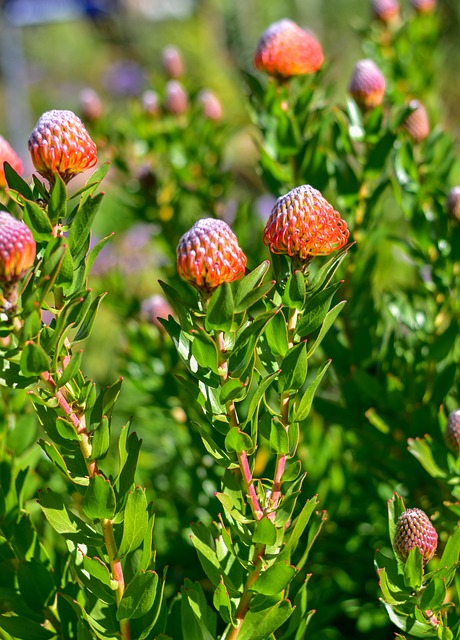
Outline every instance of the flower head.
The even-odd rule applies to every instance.
[[[458,456],[460,452],[460,409],[457,409],[449,414],[448,421],[445,433],[445,439],[446,443],[451,450]]]
[[[408,104],[412,109],[403,124],[403,128],[416,143],[420,143],[426,138],[427,138],[430,132],[430,125],[427,111],[424,105],[417,100],[413,100]]]
[[[270,25],[260,38],[257,47],[254,59],[254,64],[257,69],[279,78],[287,78],[297,75],[311,74],[319,70],[323,64],[324,58],[321,46],[313,36],[299,27],[296,23],[288,19],[283,19]]]
[[[449,215],[453,219],[460,222],[460,186],[454,186],[449,192],[447,196],[446,203],[446,208]]]
[[[395,534],[393,544],[396,552],[400,559],[404,562],[406,561],[410,551],[414,548],[419,548],[423,558],[423,564],[426,564],[434,555],[436,551],[438,537],[436,531],[427,515],[422,510],[415,508],[405,510],[400,516],[396,524]]]
[[[81,120],[71,110],[53,110],[43,114],[38,121],[29,138],[28,145],[35,169],[53,185],[58,173],[66,184],[77,174],[94,166],[97,162],[97,149]]]
[[[4,163],[8,162],[11,166],[18,174],[22,175],[23,171],[23,166],[22,161],[7,141],[0,135],[0,188],[5,187],[7,183],[4,170]]]
[[[415,11],[420,14],[431,13],[435,9],[436,5],[436,0],[411,0],[411,4]]]
[[[357,62],[354,68],[349,85],[349,92],[360,107],[366,110],[371,109],[381,104],[383,100],[385,89],[385,79],[377,65],[371,59],[364,59]]]
[[[22,278],[27,270],[33,265],[36,254],[36,245],[29,227],[23,222],[18,220],[8,213],[4,211],[0,211],[0,283],[3,285],[10,285],[15,283]]]
[[[372,15],[377,19],[384,23],[388,23],[394,20],[398,17],[400,9],[398,0],[371,0],[371,7]]]
[[[206,218],[198,221],[180,239],[177,249],[177,268],[179,276],[204,293],[210,293],[221,284],[225,282],[231,282],[244,276],[247,258],[239,246],[235,235],[228,225],[224,221],[212,218]]]
[[[272,253],[286,254],[298,261],[307,261],[318,255],[327,255],[345,245],[349,236],[349,231],[346,223],[320,192],[309,185],[304,185],[295,188],[277,200],[268,219],[264,232],[263,241],[269,248]]]
[[[180,115],[186,112],[189,104],[186,90],[180,82],[175,80],[171,80],[167,82],[165,90],[166,93],[165,102],[166,109],[173,115]]]
[[[184,65],[181,53],[179,49],[172,45],[168,45],[161,51],[162,66],[165,73],[171,79],[176,79],[182,77],[184,72]]]

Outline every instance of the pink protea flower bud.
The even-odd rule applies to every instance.
[[[178,48],[172,45],[167,45],[162,51],[161,56],[163,69],[167,76],[172,79],[176,79],[182,77],[184,72],[184,65],[181,53]]]
[[[98,94],[94,89],[87,87],[82,90],[79,97],[80,101],[80,109],[83,118],[90,122],[96,121],[102,117],[104,110],[102,102]]]
[[[7,140],[0,135],[0,188],[7,186],[7,183],[4,170],[4,163],[8,162],[15,171],[20,175],[22,175],[24,171],[22,161],[7,141]]]
[[[223,110],[222,105],[220,101],[214,93],[210,90],[204,89],[198,95],[198,101],[202,107],[203,115],[207,118],[211,120],[218,121],[222,119],[223,115]]]
[[[371,0],[371,10],[373,17],[379,20],[384,23],[389,23],[396,19],[399,15],[400,9],[398,0]]]
[[[254,64],[257,69],[277,78],[287,78],[297,75],[311,74],[319,70],[323,64],[324,58],[321,46],[317,40],[309,33],[302,29],[290,19],[283,19],[270,25],[260,38],[256,50],[254,58]]]
[[[18,220],[8,213],[4,211],[0,211],[0,283],[7,286],[15,283],[22,278],[27,270],[33,265],[36,254],[36,245],[31,232],[27,225],[23,222]]]
[[[349,231],[346,223],[320,192],[309,185],[304,185],[295,188],[277,200],[273,208],[264,230],[263,241],[269,248],[272,253],[289,255],[297,263],[308,262],[316,255],[327,255],[345,245],[349,236]]]
[[[97,149],[81,120],[70,110],[53,110],[43,114],[38,121],[29,138],[28,144],[34,166],[38,172],[53,185],[58,173],[66,184],[77,174],[94,166],[97,162]]]
[[[447,196],[446,203],[446,208],[448,213],[451,218],[455,220],[460,221],[460,186],[454,186],[449,192]]]
[[[160,114],[159,98],[157,92],[153,90],[146,90],[141,97],[142,109],[144,113],[149,116],[156,116]]]
[[[460,452],[460,409],[454,411],[449,414],[448,421],[445,433],[445,438],[447,446],[458,456]]]
[[[155,294],[142,301],[140,312],[140,316],[142,320],[156,326],[160,331],[164,330],[164,328],[160,321],[160,318],[167,319],[169,315],[173,316],[173,311],[167,300],[162,296],[158,294]]]
[[[411,5],[416,12],[420,14],[430,13],[435,9],[436,5],[436,0],[411,0]]]
[[[222,283],[231,282],[244,276],[247,258],[239,246],[235,235],[227,223],[221,220],[210,218],[198,220],[181,238],[177,250],[177,268],[179,276],[204,293],[209,294]]]
[[[171,79],[166,86],[166,96],[165,105],[167,110],[172,114],[177,115],[181,115],[187,111],[188,107],[188,96],[183,86],[180,82]]]
[[[436,551],[438,537],[436,531],[427,515],[421,509],[413,508],[403,512],[398,519],[396,526],[393,544],[398,557],[404,562],[406,561],[410,551],[414,548],[419,548],[423,558],[423,564],[426,564],[434,555]]]
[[[356,102],[362,109],[367,110],[374,108],[382,103],[385,91],[385,80],[378,66],[371,59],[364,59],[357,62],[354,68],[349,85],[349,91]]]
[[[430,132],[430,125],[427,111],[424,105],[417,100],[413,100],[408,104],[413,110],[407,117],[403,125],[403,128],[416,143],[420,143],[427,138]]]

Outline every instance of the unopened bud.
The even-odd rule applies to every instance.
[[[396,526],[393,544],[398,557],[404,562],[406,561],[410,551],[415,548],[419,549],[423,557],[423,564],[426,564],[434,555],[436,551],[438,537],[435,529],[427,515],[421,509],[413,508],[403,512],[398,519]]]

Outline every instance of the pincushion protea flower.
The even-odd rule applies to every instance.
[[[227,224],[221,220],[210,218],[198,220],[180,239],[177,249],[177,268],[179,276],[204,293],[210,293],[223,283],[231,282],[244,276],[247,258],[239,246],[236,236]]]
[[[29,138],[28,145],[35,169],[53,185],[58,173],[66,184],[77,174],[94,166],[97,161],[97,149],[81,120],[70,110],[53,110],[43,114],[38,121]]]
[[[423,564],[426,564],[434,555],[436,550],[438,537],[436,531],[427,515],[421,510],[417,508],[413,508],[405,510],[400,516],[396,524],[395,534],[393,544],[398,557],[404,562],[406,561],[410,551],[414,548],[419,548],[423,558]]]
[[[320,192],[309,185],[304,185],[295,188],[277,200],[273,208],[264,230],[263,241],[269,248],[272,253],[289,255],[297,263],[308,262],[316,255],[327,255],[345,245],[349,236],[349,231],[346,223]]]
[[[411,0],[411,4],[415,11],[420,14],[432,12],[436,6],[436,0]]]
[[[408,104],[412,108],[412,112],[407,117],[403,124],[403,128],[416,143],[422,142],[426,138],[427,138],[430,132],[430,127],[428,115],[425,106],[417,100],[413,100]]]
[[[359,106],[365,110],[371,109],[381,104],[383,100],[385,89],[385,79],[377,65],[371,59],[364,59],[357,62],[354,68],[349,85],[349,91]]]
[[[446,443],[451,450],[458,456],[460,452],[460,409],[454,411],[449,414],[448,421],[445,433],[445,437]]]
[[[5,187],[7,183],[5,176],[4,167],[4,163],[8,162],[15,171],[21,176],[23,172],[23,165],[21,160],[6,139],[0,136],[0,187]]]
[[[449,192],[447,196],[446,202],[446,206],[449,216],[455,220],[460,221],[460,186],[454,186]]]
[[[18,220],[8,213],[4,211],[0,211],[0,283],[7,286],[15,283],[22,278],[27,270],[33,265],[36,254],[36,245],[31,232],[26,224]]]
[[[296,23],[288,19],[283,19],[270,25],[260,38],[255,52],[254,64],[257,69],[279,78],[287,78],[297,75],[311,74],[319,70],[323,64],[324,58],[321,46],[313,36],[299,27]]]
[[[397,0],[371,0],[371,11],[373,16],[377,19],[384,23],[388,23],[392,21],[398,17],[400,9],[399,4]]]

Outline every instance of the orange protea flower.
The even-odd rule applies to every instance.
[[[22,161],[7,141],[0,135],[0,187],[4,187],[8,185],[5,177],[4,168],[4,163],[8,162],[11,166],[18,174],[23,175],[23,166]]]
[[[18,220],[8,213],[4,211],[0,211],[0,283],[8,285],[16,282],[22,278],[27,270],[33,265],[36,254],[36,245],[31,232],[26,224]]]
[[[177,268],[179,276],[204,293],[209,294],[224,282],[231,282],[244,276],[247,258],[239,246],[236,236],[227,224],[221,220],[210,218],[198,220],[182,237],[177,248]]]
[[[42,114],[29,138],[28,145],[35,169],[53,185],[57,173],[67,183],[77,174],[94,166],[97,161],[97,149],[81,120],[70,110],[53,110]]]
[[[437,533],[428,516],[421,510],[417,508],[412,508],[403,512],[398,519],[395,530],[395,534],[393,542],[395,550],[399,558],[404,562],[406,561],[410,551],[414,548],[418,548],[423,556],[423,564],[426,564],[434,555],[436,551],[438,538]]]
[[[323,63],[324,57],[321,46],[313,36],[299,27],[296,23],[288,19],[284,19],[270,25],[260,38],[257,47],[254,59],[254,64],[257,69],[279,78],[287,78],[297,75],[310,74],[319,70]]]
[[[349,91],[356,102],[362,109],[367,110],[374,108],[382,103],[385,91],[385,79],[377,65],[371,59],[364,59],[357,62],[354,68],[349,85]]]
[[[403,124],[403,128],[416,143],[420,143],[426,138],[427,138],[430,132],[430,125],[427,111],[424,105],[417,100],[413,100],[408,104],[412,109]]]
[[[264,231],[263,241],[269,248],[272,253],[289,255],[297,263],[307,263],[316,255],[327,255],[345,245],[349,236],[349,231],[346,223],[320,192],[309,185],[304,185],[295,188],[277,200],[270,215]]]

